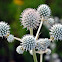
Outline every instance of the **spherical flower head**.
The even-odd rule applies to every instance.
[[[46,55],[47,53],[48,55],[51,54],[51,49],[47,49]]]
[[[25,49],[21,46],[18,46],[16,49],[17,53],[19,54],[23,54],[24,50]]]
[[[9,42],[13,42],[14,40],[14,36],[10,34],[7,38],[8,43]]]
[[[49,18],[47,22],[51,25],[55,24],[54,23],[54,19],[53,18]]]
[[[45,51],[48,46],[50,46],[50,40],[47,38],[43,39],[41,39],[37,40],[37,44],[36,42],[37,46],[36,44],[36,49],[40,50]]]
[[[34,41],[36,41],[34,37],[31,35],[27,35],[23,37],[22,40],[22,46],[25,48],[26,52],[28,50],[29,51],[35,48],[36,42]]]
[[[50,7],[48,5],[44,4],[40,5],[37,9],[37,10],[42,18],[42,16],[46,17],[44,16],[49,17],[51,13]]]
[[[59,58],[58,57],[58,55],[59,54],[56,53],[52,54],[52,58],[55,59]]]
[[[53,61],[55,62],[60,62],[62,61],[58,58]]]
[[[50,58],[50,55],[46,55],[45,58],[45,60],[50,60],[51,56]]]
[[[50,32],[51,30],[50,34],[50,38],[53,40],[58,40],[56,41],[61,40],[62,40],[62,25],[60,24],[55,24],[55,26],[54,24],[52,28],[51,26]]]
[[[2,21],[1,23],[0,21],[0,37],[2,37],[7,35],[7,33],[10,33],[9,28],[10,30],[10,26],[6,23]]]
[[[30,28],[34,28],[33,29],[37,28],[38,25],[39,27],[40,20],[40,16],[38,12],[34,9],[30,8],[26,9],[23,11],[21,17],[23,17],[19,19],[22,20],[21,22],[25,29],[26,28],[30,30]]]
[[[51,43],[50,47],[53,51],[56,47],[56,43]]]
[[[37,42],[36,45],[36,49],[38,49],[38,51],[42,51],[40,50],[44,51],[48,48],[39,42]]]

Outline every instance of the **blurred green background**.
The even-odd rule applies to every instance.
[[[17,37],[22,38],[22,36],[29,33],[30,32],[25,30],[27,29],[23,29],[23,26],[20,26],[21,24],[19,19],[20,17],[21,12],[25,9],[28,8],[36,8],[41,4],[47,4],[51,7],[52,15],[52,16],[56,16],[60,18],[62,18],[62,0],[0,0],[0,21],[4,21],[8,23],[10,25],[11,29],[10,28],[11,34],[12,34]],[[33,58],[32,57],[29,53],[30,52],[24,52],[24,54],[22,55],[17,54],[16,49],[16,47],[21,43],[19,41],[15,41],[12,43],[8,43],[5,38],[1,39],[0,37],[0,62],[33,62]],[[43,25],[41,32],[42,32],[40,36],[40,37],[49,38],[49,30],[45,27]],[[59,54],[59,55],[62,60],[62,43],[60,40],[58,43],[57,41],[57,46],[55,51]],[[37,30],[34,30],[34,36],[35,34]],[[38,60],[39,62],[39,56],[37,53]]]

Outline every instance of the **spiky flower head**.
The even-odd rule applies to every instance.
[[[48,60],[49,61],[51,57],[49,56],[51,55],[45,55],[45,60]]]
[[[52,54],[52,58],[55,59],[59,58],[58,57],[58,55],[59,54],[56,53]]]
[[[47,49],[46,55],[47,54],[51,54],[51,49]]]
[[[37,9],[37,10],[42,18],[42,16],[46,17],[44,16],[49,17],[51,13],[50,7],[48,5],[44,4],[40,5]]]
[[[14,40],[14,36],[10,34],[7,38],[8,43],[9,42],[13,42]]]
[[[0,21],[0,37],[2,37],[7,35],[7,33],[10,33],[9,28],[10,30],[10,26],[6,23],[2,21],[1,23]]]
[[[50,40],[46,38],[45,39],[41,39],[37,40],[36,47],[36,49],[40,50],[45,51],[50,44]]]
[[[47,22],[51,25],[55,24],[54,23],[54,19],[53,18],[49,18]]]
[[[40,22],[39,19],[40,21],[40,16],[38,12],[34,9],[30,8],[28,8],[23,11],[21,17],[23,17],[19,19],[22,20],[21,22],[24,27],[25,28],[29,29],[31,28],[35,29],[33,28],[37,28],[37,25],[38,27]]]
[[[51,26],[50,32],[51,30],[50,34],[50,38],[53,40],[62,40],[62,25],[60,24],[55,24],[55,26],[54,24],[52,28]]]
[[[26,51],[28,50],[29,51],[35,48],[36,44],[36,42],[34,41],[36,41],[34,37],[31,35],[27,35],[23,37],[22,40],[22,45]]]
[[[19,54],[23,54],[24,50],[25,49],[21,46],[19,46],[16,48],[16,52]]]

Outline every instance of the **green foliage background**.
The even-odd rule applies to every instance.
[[[20,17],[21,12],[25,9],[28,8],[36,8],[41,4],[48,4],[51,8],[52,12],[52,16],[59,16],[57,17],[62,18],[62,0],[21,0],[25,2],[24,3],[23,5],[18,5],[13,2],[13,0],[0,0],[0,21],[4,21],[8,23],[10,26],[11,28],[10,32],[11,30],[11,34],[13,34],[13,35],[18,37],[21,38],[22,38],[22,36],[29,33],[30,32],[25,30],[27,29],[23,29],[23,26],[20,26],[21,24],[19,19]],[[16,51],[16,47],[21,43],[18,41],[14,41],[13,43],[9,43],[5,40],[7,39],[1,39],[0,37],[1,42],[0,43],[0,55],[1,59],[0,57],[0,62],[10,62],[8,61],[13,62],[11,61],[18,62],[33,62],[32,56],[27,52],[23,52],[25,53],[22,55],[17,54]],[[49,32],[47,28],[43,26],[41,32],[42,32],[40,36],[41,37],[48,37],[49,39]],[[62,49],[61,51],[62,47],[62,42],[60,41],[57,43],[58,47],[56,48],[56,52],[59,53],[59,54],[62,59]],[[39,56],[37,53],[38,59],[39,61]],[[35,32],[37,31],[36,29]],[[35,33],[34,34],[35,36]]]

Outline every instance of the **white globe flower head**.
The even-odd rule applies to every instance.
[[[7,33],[10,33],[9,28],[10,30],[10,26],[6,23],[2,21],[1,23],[0,21],[0,37],[2,37],[7,35]]]
[[[58,58],[53,61],[55,62],[60,62],[62,61]]]
[[[40,16],[38,12],[34,9],[30,8],[28,8],[23,11],[21,17],[23,17],[19,19],[22,20],[21,22],[25,29],[26,28],[30,30],[30,28],[34,28],[33,29],[37,28],[38,25],[39,27],[40,20]]]
[[[22,40],[22,45],[26,51],[28,50],[29,51],[34,49],[36,45],[36,41],[34,37],[31,35],[27,35],[23,37]]]
[[[54,19],[53,18],[49,18],[47,22],[51,25],[55,24],[54,23]]]
[[[46,54],[49,54],[47,55],[51,54],[51,49],[47,49]]]
[[[24,50],[25,49],[21,46],[19,46],[16,48],[16,52],[19,54],[23,54]]]
[[[45,60],[50,60],[50,55],[46,55],[45,58]]]
[[[52,42],[47,38],[43,39],[41,39],[37,40],[37,47],[42,49],[45,48],[45,49],[50,46],[50,42]],[[41,48],[42,47],[44,48]]]
[[[46,17],[49,17],[51,13],[51,10],[49,6],[45,4],[40,5],[37,9],[37,10],[42,18],[42,16]]]
[[[7,38],[8,43],[9,42],[13,42],[14,40],[14,36],[10,34]]]
[[[55,24],[55,26],[54,24],[52,28],[51,26],[50,32],[51,30],[50,34],[50,38],[53,40],[62,40],[62,25],[60,24]]]
[[[55,43],[51,43],[50,47],[53,51],[56,47],[56,44]]]
[[[59,21],[59,17],[54,17],[54,19],[55,23],[59,23],[60,19]]]
[[[59,54],[56,53],[52,54],[52,58],[55,59],[59,58],[58,57],[58,55]]]
[[[50,47],[50,40],[47,38],[43,39],[41,39],[37,40],[36,47],[36,49],[44,51],[46,50],[49,45]]]

